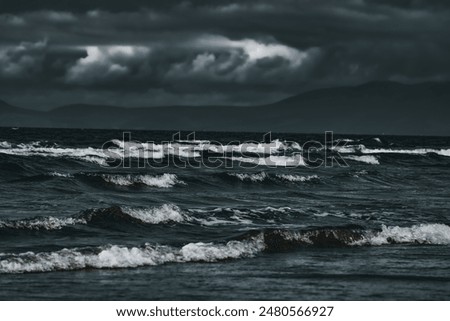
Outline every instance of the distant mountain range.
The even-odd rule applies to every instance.
[[[72,104],[60,107],[44,112],[18,108],[0,100],[0,126],[11,127],[41,127],[169,130],[208,131],[229,131],[321,133],[329,129],[337,133],[360,134],[450,135],[450,82],[432,82],[409,85],[392,82],[371,82],[363,85],[312,90],[272,104],[246,107],[226,106],[172,106],[137,108],[127,108],[102,105]]]

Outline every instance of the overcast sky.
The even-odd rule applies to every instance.
[[[191,104],[218,104],[245,105],[267,103],[313,88],[357,84],[373,80],[390,80],[404,82],[441,81],[450,79],[450,1],[446,0],[318,0],[208,1],[80,0],[76,1],[60,0],[0,0],[0,98],[17,105],[39,109],[78,102],[127,106],[145,106]]]

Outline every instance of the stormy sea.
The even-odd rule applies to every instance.
[[[193,135],[159,131],[134,131],[125,134],[118,130],[0,128],[0,300],[368,300],[450,300],[450,137],[377,136],[337,135],[327,144],[325,135],[198,132]]]

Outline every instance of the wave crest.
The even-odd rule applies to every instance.
[[[248,181],[253,182],[262,182],[266,180],[282,181],[289,182],[305,182],[319,180],[319,176],[315,175],[305,175],[307,176],[292,174],[278,174],[272,175],[265,172],[258,173],[227,173],[229,176],[238,178],[239,180],[244,182]]]
[[[141,247],[128,247],[112,245],[94,248],[75,249],[63,249],[59,251],[35,253],[31,252],[16,254],[4,254],[5,258],[0,261],[0,273],[15,273],[77,270],[91,268],[101,269],[124,268],[132,268],[159,265],[167,263],[212,262],[253,256],[262,251],[265,246],[261,238],[254,238],[244,241],[230,241],[224,244],[204,243],[189,243],[180,248],[161,245],[153,245],[147,244]]]
[[[124,208],[123,211],[130,216],[139,220],[145,223],[152,224],[157,224],[169,222],[183,222],[191,219],[184,214],[178,206],[171,204],[164,204],[159,207],[155,207],[147,209],[139,208]]]
[[[152,186],[150,187],[168,188],[172,187],[178,184],[181,185],[186,185],[183,181],[179,180],[175,174],[170,174],[166,173],[159,176],[143,175],[130,175],[132,174],[124,175],[115,175],[105,174],[101,176],[103,179],[105,181],[112,184],[122,186],[143,185]]]

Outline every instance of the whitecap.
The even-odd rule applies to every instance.
[[[73,176],[73,175],[69,173],[62,173],[58,172],[54,171],[56,172],[51,172],[47,175],[55,177],[72,178]]]
[[[355,242],[356,245],[381,245],[393,243],[409,243],[428,244],[445,245],[450,244],[450,226],[443,224],[421,224],[419,225],[414,225],[410,227],[388,226],[383,225],[381,231],[376,233],[367,233],[362,240]]]
[[[181,210],[178,206],[171,204],[163,204],[162,206],[150,208],[136,208],[124,207],[123,210],[126,214],[143,222],[151,224],[156,224],[168,222],[179,222],[188,221],[191,219],[183,214]]]
[[[264,158],[240,157],[231,157],[231,160],[240,162],[251,163],[257,165],[268,166],[283,167],[287,167],[306,166],[306,165],[301,155],[285,156],[281,156],[271,155],[271,156]]]
[[[374,165],[378,165],[380,164],[378,158],[372,155],[365,155],[361,156],[355,155],[349,155],[342,158],[346,159],[361,162]]]
[[[0,273],[45,272],[63,270],[74,270],[90,268],[102,269],[107,268],[132,268],[144,266],[153,266],[168,263],[213,262],[229,259],[235,259],[254,256],[264,250],[265,246],[263,237],[259,236],[245,241],[230,241],[224,244],[204,243],[189,243],[180,248],[161,245],[153,245],[147,244],[142,247],[129,247],[114,245],[85,249],[74,248],[61,250],[53,252],[42,252],[38,253],[30,252],[15,254],[5,254],[0,262]]]
[[[260,172],[262,173],[228,173],[229,176],[237,177],[238,179],[242,181],[261,182],[265,180],[269,176],[264,172]]]
[[[54,217],[50,216],[48,217],[40,217],[29,219],[18,220],[12,221],[0,221],[0,228],[20,229],[37,230],[55,230],[62,229],[63,227],[75,225],[80,224],[87,224],[87,222],[84,218],[64,217]]]
[[[176,174],[170,174],[166,173],[160,176],[144,175],[130,175],[132,174],[124,175],[113,175],[105,174],[101,176],[106,182],[121,186],[129,186],[137,184],[142,184],[153,187],[168,188],[172,187],[178,184],[184,185],[185,183],[177,178]]]
[[[277,174],[276,177],[278,177],[280,179],[291,182],[305,182],[314,180],[318,180],[320,178],[316,175],[310,175],[306,176],[289,174]]]
[[[360,144],[361,145],[351,145],[343,147],[337,147],[333,149],[340,153],[356,153],[358,152],[364,154],[399,154],[420,155],[425,155],[433,153],[443,156],[450,156],[450,149],[440,149],[426,148],[404,149],[396,149],[374,148],[368,148],[364,145]]]
[[[5,141],[0,141],[0,147],[3,148],[11,148],[12,146],[9,142]]]

